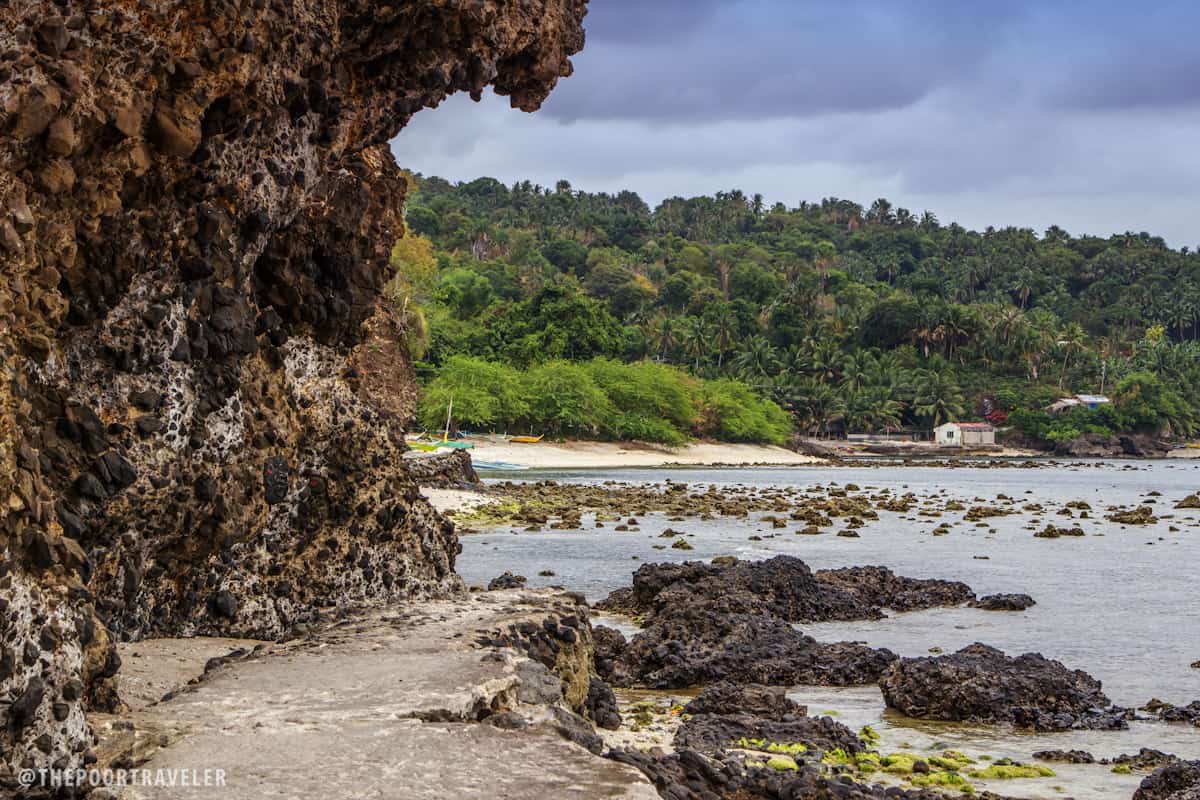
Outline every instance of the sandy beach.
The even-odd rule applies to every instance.
[[[668,465],[706,466],[711,465],[798,465],[823,463],[821,459],[775,446],[746,444],[695,442],[680,448],[670,448],[637,442],[551,441],[524,444],[511,442],[501,437],[470,437],[473,447],[470,451],[473,463],[499,463],[534,469],[657,467]]]
[[[501,436],[469,438],[474,446],[469,452],[474,464],[502,464],[517,468],[542,469],[574,469],[579,468],[612,469],[674,465],[702,466],[723,465],[737,466],[756,465],[806,465],[824,463],[821,459],[774,446],[722,443],[692,443],[680,448],[669,448],[642,443],[628,442],[563,441],[530,443],[514,443]],[[423,487],[422,492],[434,507],[443,512],[452,511],[463,514],[498,501],[494,497],[470,490]]]
[[[464,489],[451,489],[432,487],[422,487],[421,492],[435,509],[442,513],[453,511],[461,513],[468,513],[478,508],[494,504],[498,502],[497,498],[476,491]]]

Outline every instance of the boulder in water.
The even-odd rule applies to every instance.
[[[996,648],[976,643],[950,655],[905,659],[896,662],[879,682],[887,705],[913,717],[953,721],[1006,722],[1021,727],[1050,731],[1077,728],[1106,729],[1127,727],[1127,711],[1114,708],[1102,691],[1100,681],[1079,670],[1070,670],[1061,663],[1033,653],[1011,658]]]

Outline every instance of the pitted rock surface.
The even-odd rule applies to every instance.
[[[759,561],[658,563],[643,565],[634,573],[632,586],[614,591],[597,607],[615,613],[644,616],[644,627],[627,642],[619,633],[601,627],[596,650],[598,672],[615,685],[624,687],[677,688],[723,681],[740,683],[850,685],[875,682],[898,656],[890,651],[849,642],[823,644],[795,629],[791,623],[881,618],[885,607],[903,611],[960,604],[974,599],[974,593],[962,582],[899,577],[885,567],[867,566],[814,572],[802,561],[789,555]]]
[[[657,616],[626,643],[620,633],[604,628],[603,642],[597,649],[597,670],[604,679],[620,687],[679,688],[722,682],[792,685],[799,684],[844,686],[876,682],[898,656],[890,651],[850,642],[823,644],[804,634],[780,618],[765,615],[719,613],[702,607],[677,609]]]
[[[597,607],[610,611],[634,615],[653,615],[669,610],[702,605],[717,612],[769,614],[794,623],[882,618],[884,607],[904,611],[960,604],[975,599],[972,590],[961,582],[899,577],[885,567],[867,566],[813,572],[803,561],[791,556],[777,556],[759,561],[736,561],[731,564],[708,564],[701,562],[643,564],[633,575],[632,587],[615,590]]]
[[[707,688],[684,708],[684,713],[688,715],[676,734],[672,744],[676,750],[690,749],[711,754],[736,747],[741,739],[804,744],[819,760],[819,754],[836,748],[853,754],[863,749],[862,742],[852,730],[827,716],[812,717],[807,715],[807,709],[787,699],[783,688],[755,685],[718,684]]]
[[[1115,708],[1103,693],[1100,681],[1082,671],[1069,669],[1061,663],[1032,652],[1012,658],[995,648],[976,643],[949,655],[902,659],[896,662],[879,681],[887,705],[913,717],[939,720],[1010,723],[1016,726],[1048,731],[1081,728],[1111,729],[1127,727],[1125,710]]]
[[[1161,768],[1143,780],[1135,794],[1133,800],[1200,800],[1200,761],[1178,761]]]
[[[460,90],[478,96],[489,85],[524,110],[537,109],[582,46],[586,0],[531,0],[527,2],[174,0],[56,2],[14,0],[0,5],[0,498],[0,700],[0,784],[19,766],[79,766],[92,741],[83,709],[116,708],[114,638],[198,634],[271,638],[344,603],[424,597],[457,590],[454,530],[421,499],[403,458],[402,425],[411,413],[416,389],[399,324],[382,297],[391,245],[402,232],[406,184],[386,144],[415,113]]]

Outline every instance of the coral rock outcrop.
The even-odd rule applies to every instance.
[[[1111,729],[1127,727],[1127,711],[1112,706],[1103,692],[1100,681],[1080,670],[1071,670],[1059,662],[1032,652],[1013,658],[992,647],[977,643],[949,655],[902,659],[894,663],[879,681],[886,704],[912,717],[938,720],[1011,723],[1015,726],[1045,731],[1076,729]]]
[[[523,110],[537,109],[582,45],[586,0],[389,1],[147,0],[143,2],[13,0],[0,8],[0,563],[0,784],[19,766],[80,766],[91,743],[84,709],[116,706],[114,637],[206,633],[272,637],[336,604],[429,595],[456,589],[454,531],[421,498],[405,464],[401,426],[412,409],[415,387],[396,321],[382,297],[391,245],[402,232],[405,181],[386,144],[415,113],[460,90],[478,96],[489,84]]]

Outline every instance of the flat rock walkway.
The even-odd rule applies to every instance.
[[[659,795],[638,771],[602,758],[561,736],[550,721],[563,710],[538,699],[548,673],[516,649],[480,643],[481,635],[524,622],[540,623],[551,606],[562,607],[564,596],[538,590],[481,593],[464,599],[416,603],[406,608],[370,611],[302,639],[275,645],[235,640],[157,640],[125,645],[131,714],[97,719],[99,765],[134,766],[139,770],[224,770],[224,786],[126,786],[113,794],[122,800],[268,798],[654,798]],[[520,729],[506,729],[479,721],[497,714],[522,718]],[[155,703],[148,696],[174,682],[183,686]],[[229,653],[231,646],[242,652],[204,670],[207,659]],[[539,687],[521,690],[530,675],[540,675]]]

